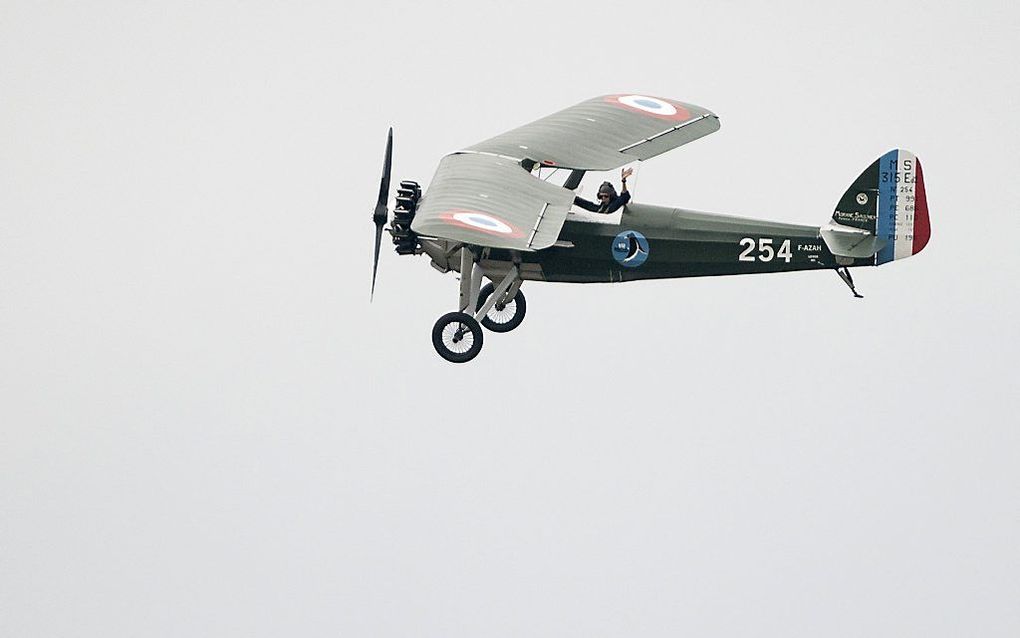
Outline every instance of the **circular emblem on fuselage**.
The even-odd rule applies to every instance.
[[[625,267],[634,268],[641,266],[647,260],[649,253],[649,243],[645,236],[639,232],[631,230],[620,232],[614,239],[612,245],[612,254],[615,261]]]
[[[522,237],[523,233],[510,223],[491,214],[464,209],[451,209],[440,214],[440,218],[447,222],[461,227],[497,235],[512,237]]]
[[[859,205],[863,205],[867,204],[868,200],[867,194],[862,192],[856,196],[856,200]]]

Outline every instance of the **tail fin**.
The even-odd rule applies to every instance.
[[[873,257],[873,264],[877,265],[918,254],[930,240],[930,225],[921,164],[914,154],[902,149],[895,149],[881,156],[859,176],[838,202],[830,224],[820,231],[830,251],[838,258],[855,259]]]

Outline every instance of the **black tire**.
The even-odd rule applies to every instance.
[[[509,332],[520,325],[526,315],[526,300],[519,288],[513,299],[504,306],[500,304],[494,304],[481,320],[481,324],[489,330],[499,333]],[[496,289],[491,282],[484,285],[479,292],[476,312]]]
[[[435,324],[432,331],[432,340],[434,347],[439,355],[448,361],[455,363],[464,363],[473,359],[481,350],[483,343],[483,332],[477,321],[470,315],[460,312],[451,312],[440,317]]]

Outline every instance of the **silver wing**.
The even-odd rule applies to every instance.
[[[420,235],[458,241],[468,244],[533,252],[554,245],[575,195],[572,191],[539,180],[529,172],[532,165],[595,171],[611,170],[637,160],[645,160],[719,130],[718,116],[701,107],[663,98],[631,94],[616,94],[593,98],[443,158],[427,192],[420,203],[411,228]]]
[[[630,94],[616,94],[593,98],[470,147],[467,150],[491,153],[521,159],[527,159],[549,166],[598,171],[611,170],[637,160],[645,160],[712,133],[720,128],[718,117],[710,111],[698,106],[664,98]]]

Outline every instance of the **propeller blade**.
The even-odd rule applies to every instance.
[[[372,279],[372,283],[370,301],[374,300],[374,290],[376,279],[380,250],[381,238],[383,230],[383,223],[376,223],[375,244]]]
[[[382,234],[384,226],[388,220],[388,203],[392,157],[392,146],[393,130],[390,126],[388,134],[379,194],[373,216],[376,231],[375,235],[371,293],[370,300],[374,299],[374,289],[376,281]]]
[[[388,198],[389,194],[391,166],[392,158],[392,146],[393,130],[391,126],[389,129],[379,193],[377,202],[374,213],[373,219],[377,224],[386,222]]]

